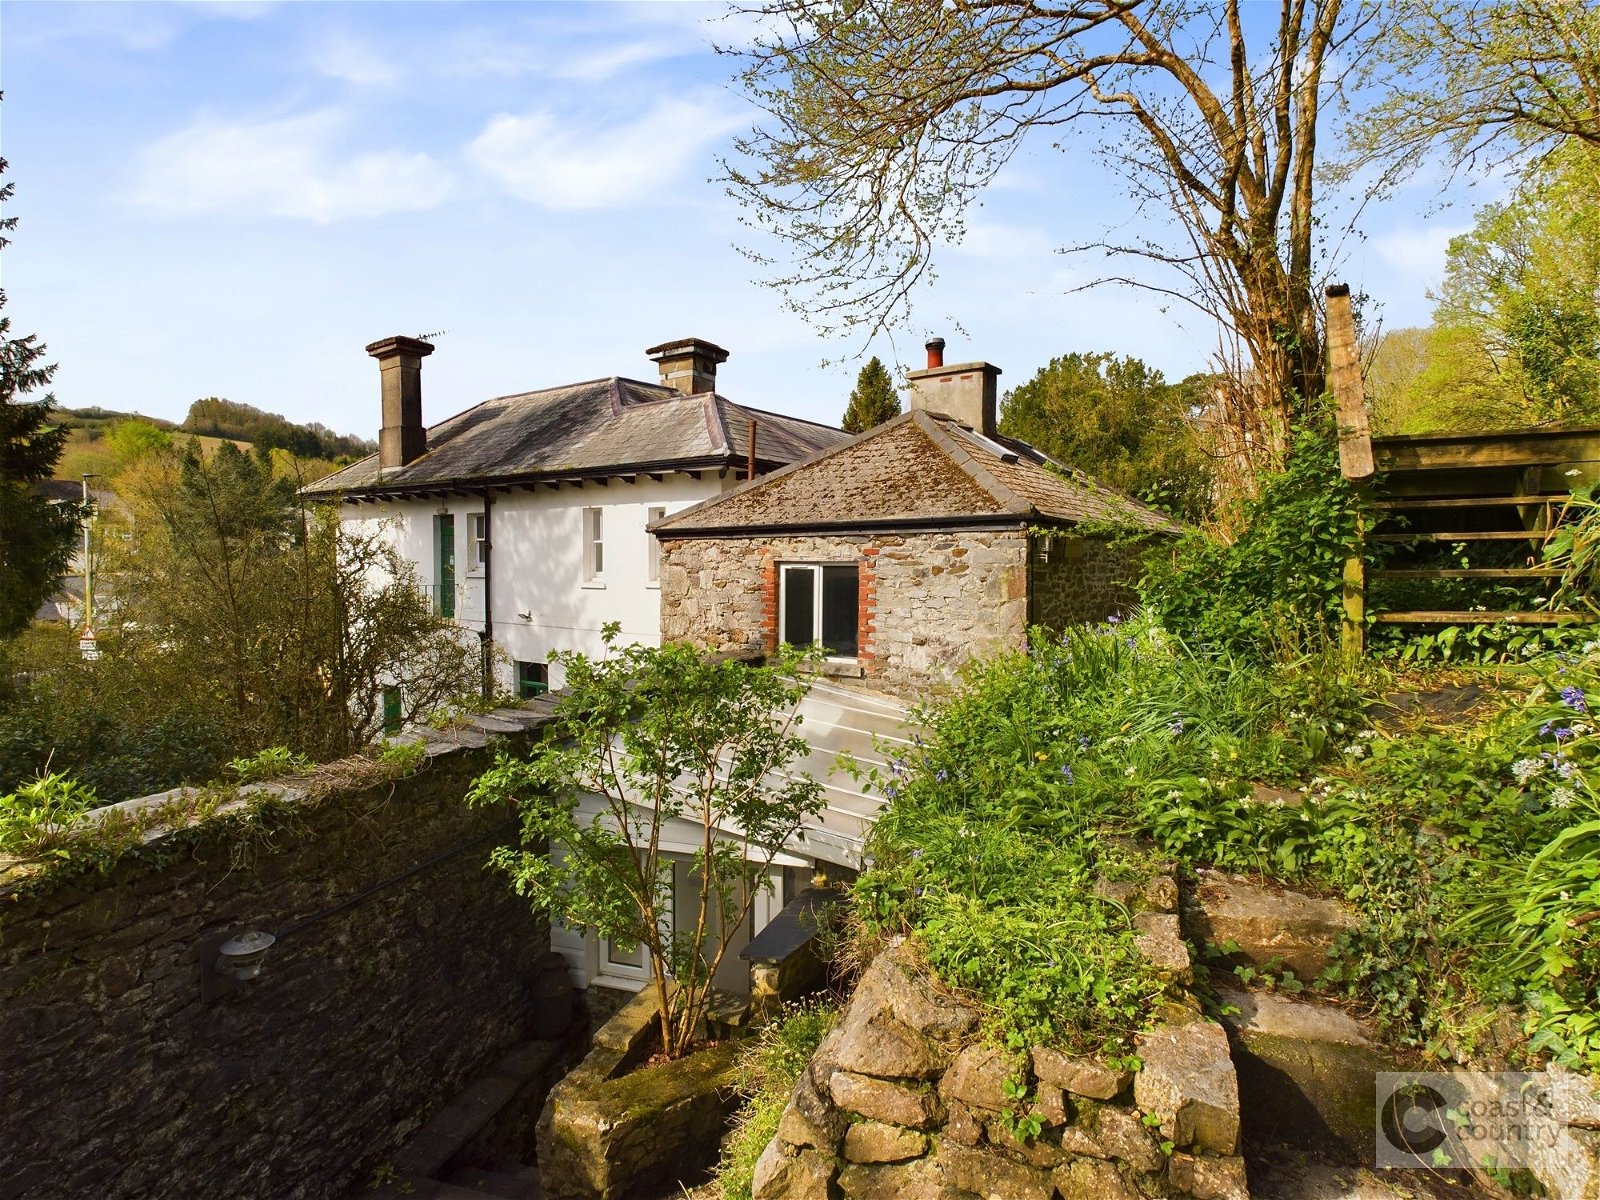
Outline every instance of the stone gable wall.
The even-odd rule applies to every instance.
[[[961,664],[1000,647],[1017,648],[1024,643],[1028,617],[1027,533],[1018,531],[671,539],[662,542],[661,607],[663,639],[688,641],[721,653],[773,649],[778,642],[779,565],[789,562],[856,562],[861,569],[858,618],[861,636],[860,671],[865,678],[906,694],[951,680]]]
[[[1135,586],[1140,574],[1139,548],[1128,546],[1110,546],[1104,538],[1058,535],[1036,537],[1030,565],[1030,584],[1033,600],[1032,623],[1057,632],[1072,624],[1103,621],[1110,615],[1126,613],[1138,604]]]
[[[461,800],[468,785],[493,759],[486,730],[523,742],[540,718],[520,710],[456,735],[434,736],[425,769],[398,782],[336,789],[325,800],[269,784],[282,800],[265,811],[238,800],[217,817],[155,838],[99,874],[42,878],[0,869],[0,1193],[21,1200],[224,1195],[265,1200],[334,1196],[368,1177],[435,1106],[447,1102],[470,1076],[527,1034],[538,960],[549,949],[548,928],[485,862],[493,845],[513,835],[509,811],[468,809]],[[209,1002],[201,1000],[201,949],[248,927],[278,934],[258,979]],[[476,842],[462,852],[395,879],[458,846]]]

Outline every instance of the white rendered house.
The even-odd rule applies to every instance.
[[[705,340],[681,339],[646,351],[659,366],[659,384],[611,377],[490,399],[426,429],[422,422],[420,363],[435,347],[419,339],[393,336],[366,348],[380,362],[383,421],[378,452],[304,489],[306,496],[339,502],[342,521],[382,526],[446,615],[511,661],[497,684],[528,698],[562,682],[552,655],[565,649],[600,655],[604,625],[617,622],[625,642],[661,643],[657,544],[648,524],[832,445],[850,440],[841,430],[732,403],[715,393],[715,372],[728,353]],[[740,948],[806,886],[818,862],[855,866],[859,859],[822,847],[822,854],[787,854],[774,866],[771,891],[759,897],[749,928],[740,932],[719,975],[719,984],[742,991]],[[637,990],[648,977],[642,950],[630,951],[557,927],[551,944],[566,955],[578,983]],[[667,831],[666,850],[679,861],[677,887],[692,890],[687,863],[699,843],[698,828],[677,820]]]
[[[551,677],[552,654],[566,649],[599,655],[603,626],[619,622],[624,641],[660,644],[658,550],[648,523],[714,496],[755,474],[767,473],[850,437],[830,427],[735,404],[714,392],[716,368],[728,352],[700,339],[681,339],[646,351],[659,364],[659,384],[612,377],[489,399],[427,429],[422,425],[421,362],[435,347],[419,339],[393,336],[366,347],[381,365],[383,422],[378,452],[304,489],[308,496],[339,499],[343,521],[383,523],[445,614],[501,651],[514,665],[498,683],[527,697],[561,681]]]

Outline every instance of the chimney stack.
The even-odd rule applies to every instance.
[[[945,365],[943,360],[944,342],[943,338],[932,338],[926,344],[928,363],[927,369],[908,372],[911,408],[949,417],[986,436],[993,436],[997,430],[997,379],[1001,372],[1000,368],[983,361]]]
[[[372,343],[364,349],[379,362],[381,379],[382,421],[379,443],[380,470],[400,469],[427,452],[426,433],[422,418],[420,374],[422,359],[434,352],[434,345],[419,339],[403,336],[394,336]]]
[[[685,395],[698,395],[715,391],[717,365],[729,358],[729,352],[705,340],[694,338],[685,338],[648,348],[645,354],[658,364],[661,384]]]

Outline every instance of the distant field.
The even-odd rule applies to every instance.
[[[55,478],[75,479],[86,473],[108,475],[116,470],[119,464],[104,437],[110,423],[102,421],[79,422],[69,417],[71,424],[67,444],[55,470]],[[211,453],[224,439],[203,436],[198,439],[207,454]],[[174,441],[181,442],[192,436],[173,430]],[[248,442],[234,441],[235,445],[247,450],[251,447]]]

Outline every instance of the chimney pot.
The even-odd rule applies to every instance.
[[[697,395],[715,391],[717,366],[729,357],[728,351],[708,341],[696,338],[683,338],[649,348],[645,354],[658,364],[661,385],[675,389],[685,395]]]
[[[927,367],[931,369],[943,367],[943,353],[945,346],[945,340],[939,336],[928,340],[924,345],[927,352]]]
[[[390,470],[402,467],[427,453],[426,432],[422,418],[420,374],[422,359],[435,351],[432,344],[413,337],[394,336],[366,345],[366,352],[378,360],[380,369],[382,406],[382,423],[379,442],[380,470]]]

